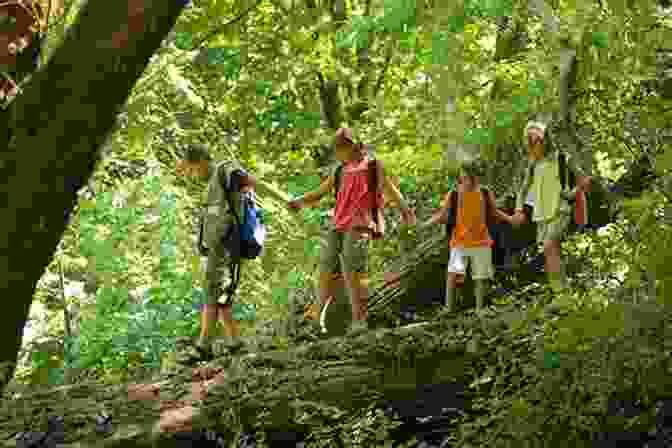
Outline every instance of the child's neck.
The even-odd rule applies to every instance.
[[[466,183],[463,187],[463,191],[467,192],[471,192],[476,191],[480,188],[480,184],[478,182],[474,182],[467,186]]]

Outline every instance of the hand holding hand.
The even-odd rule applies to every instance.
[[[405,224],[410,225],[415,225],[416,223],[416,218],[415,213],[413,209],[407,208],[409,209],[402,209],[402,219]]]
[[[523,212],[518,210],[510,217],[510,223],[513,225],[517,226],[523,224],[525,220],[525,216]]]
[[[590,176],[583,176],[577,179],[577,188],[585,193],[589,192],[591,188],[592,177]]]

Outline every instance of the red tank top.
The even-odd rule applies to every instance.
[[[371,195],[368,184],[369,180],[368,173],[368,157],[360,161],[349,162],[344,165],[341,176],[341,184],[337,194],[337,197],[333,220],[336,230],[341,231],[348,231],[355,227],[359,227],[372,229],[374,227],[372,218],[371,201]],[[384,200],[382,191],[378,191],[376,199],[378,209],[381,211],[384,205]]]

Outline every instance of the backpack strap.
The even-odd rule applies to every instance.
[[[337,197],[340,186],[340,181],[343,168],[343,163],[339,164],[335,171],[334,176],[334,192],[335,190],[334,196],[335,194],[334,199],[337,200]]]
[[[227,303],[230,303],[237,290],[240,278],[240,274],[241,260],[239,255],[232,254],[231,260],[229,265],[229,269],[231,278],[231,282],[226,289],[226,291],[228,298]],[[238,233],[238,238],[240,238],[240,229],[241,225],[237,210],[235,208],[231,195],[233,192],[231,188],[234,184],[233,179],[229,179],[228,185],[223,188],[231,213],[234,217],[236,224],[236,228],[232,230]],[[236,175],[238,170],[234,170],[229,177]]]
[[[567,186],[567,168],[566,157],[564,153],[560,150],[558,157],[558,164],[559,176],[562,190],[564,191]]]
[[[485,202],[485,208],[486,212],[485,214],[486,226],[490,227],[494,222],[496,208],[496,204],[493,203],[490,197],[490,192],[488,188],[481,188],[482,195]]]
[[[379,209],[377,204],[378,182],[378,165],[376,159],[373,159],[368,162],[368,189],[370,193],[371,203],[371,208],[373,215],[373,219],[376,226],[376,229],[374,233],[374,238],[378,238],[382,235],[380,231],[380,224]]]
[[[207,256],[209,252],[209,249],[203,245],[203,241],[204,223],[205,218],[203,214],[201,216],[200,228],[199,233],[198,248],[201,255],[202,256]]]
[[[455,191],[450,191],[449,194],[449,203],[451,204],[449,209],[448,220],[446,224],[446,231],[449,241],[452,237],[452,232],[454,227],[456,223],[457,217],[456,213],[457,211],[457,207],[458,193]]]

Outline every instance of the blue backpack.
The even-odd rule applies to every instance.
[[[240,203],[242,212],[240,218],[236,212],[231,197],[232,193],[240,192],[240,180],[246,173],[241,170],[235,170],[230,177],[229,184],[223,186],[229,206],[235,220],[235,224],[231,225],[227,233],[224,237],[224,245],[229,252],[231,259],[230,269],[231,275],[231,283],[227,290],[230,297],[234,295],[239,282],[241,259],[256,259],[262,252],[266,234],[262,210],[256,206],[254,192],[241,193]]]

